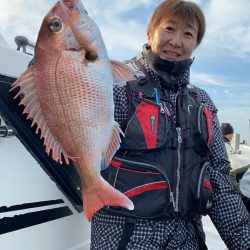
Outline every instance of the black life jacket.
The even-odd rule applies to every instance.
[[[213,190],[210,182],[209,173],[210,162],[209,157],[213,139],[213,121],[212,114],[203,102],[202,103],[194,88],[184,87],[179,94],[176,102],[176,117],[175,122],[170,112],[170,102],[159,89],[156,88],[156,85],[145,78],[127,82],[127,91],[129,99],[129,115],[125,132],[125,136],[122,140],[121,149],[117,152],[110,165],[106,170],[102,171],[103,176],[110,184],[123,193],[133,201],[135,209],[131,211],[118,207],[106,207],[105,209],[111,212],[141,218],[152,218],[167,217],[175,215],[185,218],[189,218],[198,215],[206,215],[212,206]]]

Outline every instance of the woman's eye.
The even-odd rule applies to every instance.
[[[187,37],[191,37],[189,38],[193,37],[193,34],[190,32],[185,32],[185,36]]]
[[[164,30],[170,31],[168,32],[173,32],[174,31],[174,27],[168,26],[164,28],[166,29]]]

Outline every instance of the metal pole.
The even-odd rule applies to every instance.
[[[248,146],[250,146],[250,120],[249,118],[248,125]]]

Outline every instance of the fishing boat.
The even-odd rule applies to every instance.
[[[55,162],[45,153],[43,142],[40,138],[39,133],[36,135],[36,127],[31,128],[31,123],[22,113],[23,107],[17,105],[20,100],[13,100],[14,93],[9,93],[10,87],[15,80],[27,67],[32,58],[32,53],[28,52],[28,48],[31,50],[35,46],[24,37],[16,37],[17,49],[10,47],[2,35],[0,33],[0,173],[0,249],[11,250],[89,250],[90,246],[90,224],[85,218],[82,211],[81,184],[80,178],[73,165],[62,165]]]

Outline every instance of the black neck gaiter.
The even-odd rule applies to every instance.
[[[162,87],[172,90],[176,90],[180,87],[185,86],[189,84],[190,68],[191,65],[193,61],[193,59],[184,60],[180,61],[173,61],[162,58],[155,53],[151,51],[150,46],[146,43],[143,47],[143,51],[142,55],[145,59],[147,64],[148,64],[149,68],[159,76]]]

